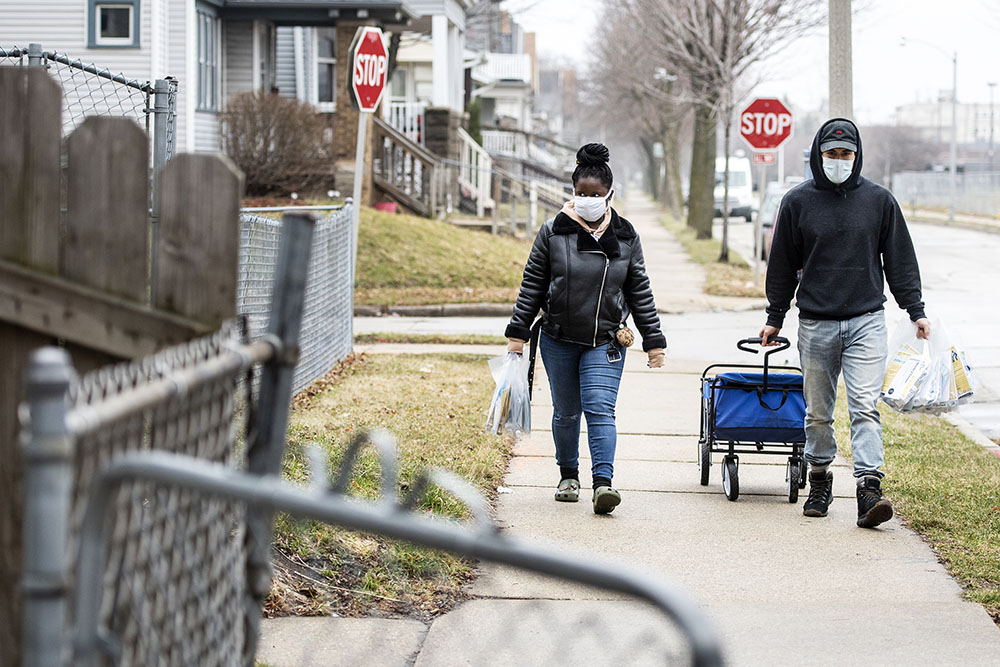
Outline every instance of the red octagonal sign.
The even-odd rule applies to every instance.
[[[758,98],[749,104],[740,114],[740,134],[754,150],[775,150],[791,137],[792,131],[792,114],[780,100],[773,98]]]
[[[350,49],[351,57],[351,87],[356,104],[361,111],[373,112],[378,105],[385,90],[388,64],[388,55],[385,47],[382,30],[374,27],[364,26],[358,29]]]

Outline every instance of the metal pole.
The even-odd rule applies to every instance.
[[[359,232],[362,185],[364,169],[364,158],[367,123],[367,118],[370,112],[358,111],[358,125],[353,194],[353,203],[354,207],[353,216],[353,239],[351,263],[352,286],[356,282],[357,266],[357,252]]]
[[[990,119],[989,142],[989,149],[988,154],[989,160],[990,180],[991,184],[995,181],[993,176],[994,170],[994,90],[998,82],[988,82],[987,84],[990,90]]]
[[[297,360],[299,339],[309,261],[316,218],[313,214],[289,212],[283,215],[282,238],[268,326],[268,336],[280,342],[280,352],[262,370],[257,404],[255,438],[249,444],[247,466],[249,472],[263,477],[279,475],[285,446],[294,371]],[[246,627],[247,655],[254,656],[262,604],[270,590],[271,572],[270,553],[273,530],[273,510],[262,507],[248,509],[246,534],[248,595],[246,613]]]
[[[762,233],[762,221],[761,217],[766,189],[766,164],[762,163],[759,170],[759,198],[760,202],[754,224],[754,241],[753,245],[754,253],[754,284],[759,286],[762,268],[763,241],[761,237]]]
[[[156,296],[155,291],[157,272],[157,256],[159,229],[160,192],[159,175],[167,160],[167,128],[169,112],[169,98],[170,86],[168,81],[161,79],[155,81],[153,93],[154,98],[153,107],[153,153],[150,222],[150,229],[152,252],[152,256],[150,268],[150,294],[151,303],[155,303]]]
[[[24,562],[22,585],[24,605],[23,618],[23,665],[63,665],[63,651],[66,646],[67,590],[69,582],[66,566],[71,560],[66,552],[73,479],[73,441],[67,425],[68,391],[76,376],[68,354],[60,348],[44,347],[32,353],[27,373],[26,398],[29,409],[29,421],[25,428],[24,458],[24,521],[23,528]]]
[[[529,197],[528,224],[527,236],[531,239],[534,235],[534,231],[537,226],[537,209],[538,199],[537,182],[533,180],[530,183]]]
[[[852,35],[851,0],[829,0],[828,8],[829,36],[829,112],[831,117],[853,118],[852,71]]]
[[[28,62],[29,66],[44,66],[41,43],[30,43],[28,50]]]
[[[951,196],[949,208],[949,222],[954,222],[957,191],[957,50],[952,56],[953,66],[952,109],[951,143],[950,148],[950,184]]]

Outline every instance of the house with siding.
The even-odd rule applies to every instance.
[[[315,101],[319,110],[340,114],[341,143],[352,146],[357,118],[350,108],[347,77],[336,74],[346,69],[348,47],[358,25],[373,24],[399,31],[416,17],[414,10],[403,0],[372,0],[351,2],[342,0],[36,0],[32,2],[0,0],[0,46],[9,47],[40,43],[44,50],[59,52],[137,80],[153,80],[171,75],[180,82],[177,109],[177,151],[214,151],[220,148],[220,114],[228,97],[241,92],[294,90],[294,96]],[[290,59],[299,59],[299,66],[279,67]],[[306,28],[313,32],[305,38]]]

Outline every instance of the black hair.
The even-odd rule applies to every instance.
[[[572,180],[574,187],[580,178],[591,177],[598,179],[602,184],[610,190],[613,184],[613,174],[608,164],[610,155],[607,147],[600,143],[590,143],[581,147],[576,153],[577,165],[572,175]]]

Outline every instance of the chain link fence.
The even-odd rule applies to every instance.
[[[178,487],[165,487],[138,480],[119,485],[111,504],[107,548],[114,555],[104,572],[104,590],[98,623],[114,641],[107,647],[119,665],[223,665],[243,653],[245,555],[243,545],[243,505],[212,499]],[[233,363],[227,372],[148,408],[127,399],[141,388],[177,375],[181,371],[217,363],[233,356],[240,341],[235,326],[229,324],[213,335],[135,362],[103,368],[83,376],[69,391],[74,418],[69,420],[75,436],[75,479],[66,554],[77,554],[85,503],[100,470],[125,452],[149,450],[178,453],[231,467],[243,467],[241,448],[236,447],[231,433],[245,431],[235,423],[235,405],[246,403],[240,365]]]
[[[351,232],[352,218],[350,205],[346,205],[318,220],[314,233],[300,340],[300,353],[293,380],[293,392],[299,392],[327,373],[352,350],[353,282],[350,272]],[[239,313],[247,317],[251,337],[260,336],[265,331],[270,310],[272,285],[278,262],[278,253],[282,221],[254,213],[243,212],[240,221],[240,264],[237,296]]]
[[[903,172],[892,175],[892,192],[904,210],[924,208],[947,208],[952,205],[951,182],[950,174],[945,172]],[[993,217],[1000,213],[1000,173],[992,172],[966,172],[957,175],[954,203],[955,212]]]

